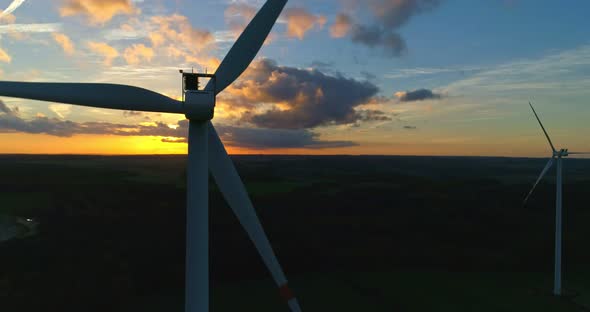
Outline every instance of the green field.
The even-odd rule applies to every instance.
[[[590,226],[590,209],[586,200],[590,179],[590,161],[568,160],[564,192],[564,298],[551,296],[553,272],[554,187],[551,173],[526,207],[521,202],[545,160],[497,158],[407,157],[279,157],[233,157],[271,242],[305,311],[590,311]],[[0,244],[0,311],[182,311],[184,290],[185,158],[170,156],[112,157],[96,156],[0,156],[0,215],[31,218],[40,223],[36,235]],[[212,182],[210,189],[211,275],[212,311],[288,311],[269,275],[249,239]]]
[[[558,299],[550,294],[551,281],[547,274],[514,272],[510,273],[420,272],[381,272],[377,273],[332,274],[328,275],[319,274],[293,278],[290,284],[297,292],[303,311],[414,311],[418,312],[439,311],[480,311],[484,312],[513,311],[573,312],[590,310],[588,296],[590,289],[584,288],[588,280],[589,274],[571,273],[574,277],[567,283],[569,294]],[[262,280],[218,285],[212,291],[212,311],[256,311],[265,312],[288,311],[285,305],[277,295],[271,280]],[[142,297],[119,311],[128,311],[131,305],[148,312],[165,311],[183,311],[183,297],[170,295],[156,298]]]

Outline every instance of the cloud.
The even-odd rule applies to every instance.
[[[143,112],[135,111],[123,111],[123,116],[127,118],[134,117],[138,117],[143,116]]]
[[[1,62],[10,63],[12,59],[11,57],[4,49],[0,48],[0,60]]]
[[[230,30],[217,32],[217,41],[222,42],[229,42],[233,43],[239,36],[254,17],[258,11],[258,8],[246,2],[234,2],[228,6],[224,13],[225,20],[228,25]],[[264,43],[266,45],[273,41],[275,37],[275,33],[271,32],[266,39]]]
[[[212,33],[207,30],[193,27],[188,18],[182,15],[174,14],[167,16],[154,16],[150,18],[148,37],[151,42],[153,49],[161,49],[165,55],[175,59],[182,59],[188,63],[198,64],[206,67],[212,70],[216,69],[220,62],[217,58],[205,56],[205,52],[212,50],[215,46],[215,38]]]
[[[384,78],[392,79],[405,78],[433,75],[450,74],[459,75],[463,76],[469,74],[476,73],[481,71],[486,70],[486,67],[478,66],[453,66],[449,67],[445,67],[433,68],[424,67],[408,68],[396,69],[395,72],[388,73],[384,75]]]
[[[324,141],[320,140],[319,135],[309,130],[301,129],[273,129],[257,128],[239,127],[223,125],[218,125],[215,127],[218,134],[227,146],[262,150],[271,149],[305,148],[312,149],[339,148],[359,145],[352,141]],[[171,137],[163,138],[161,142],[170,143],[187,143],[187,136],[182,137]],[[176,130],[186,134],[188,130],[188,122],[179,122],[179,126]]]
[[[162,122],[144,123],[137,125],[118,124],[103,122],[85,122],[81,123],[38,115],[31,120],[26,120],[19,117],[2,102],[0,102],[0,133],[17,132],[36,134],[44,134],[61,137],[69,137],[82,134],[124,136],[147,136],[162,137],[161,141],[165,143],[187,143],[188,120],[180,120],[176,125],[172,126]],[[319,135],[308,130],[261,129],[218,125],[216,129],[223,141],[229,146],[258,149],[295,148],[311,148],[315,149],[344,147],[358,145],[351,141],[323,141],[319,139]]]
[[[572,49],[552,52],[537,58],[516,60],[496,65],[487,65],[457,81],[444,88],[445,92],[479,98],[490,96],[494,98],[512,96],[517,92],[528,97],[532,94],[538,96],[544,94],[553,96],[558,93],[563,95],[580,94],[589,94],[588,85],[590,81],[587,74],[590,69],[590,45],[582,45]]]
[[[328,71],[332,69],[334,65],[334,63],[332,62],[327,62],[319,61],[315,60],[317,61],[312,61],[309,65],[312,69],[316,69],[322,71]]]
[[[139,9],[134,6],[133,1],[129,0],[63,0],[59,11],[61,16],[66,17],[80,15],[84,16],[88,19],[89,23],[95,25],[104,24],[112,19],[115,15],[130,15],[139,14]]]
[[[378,77],[374,74],[370,72],[366,71],[361,71],[360,73],[365,79],[370,81],[372,80],[376,80],[377,78]]]
[[[401,102],[410,102],[427,100],[434,99],[439,99],[443,96],[428,89],[419,89],[412,91],[404,91],[396,92],[395,95],[399,100]]]
[[[150,62],[154,56],[154,49],[147,47],[143,44],[135,44],[125,50],[123,56],[127,63],[131,65],[135,65],[146,62]]]
[[[385,112],[378,110],[357,110],[357,113],[359,117],[359,120],[364,121],[388,121],[392,120],[392,118],[388,116]]]
[[[335,22],[330,28],[330,33],[333,38],[342,38],[349,34],[353,26],[353,21],[351,17],[345,14],[338,14]]]
[[[144,39],[150,41],[128,51],[126,61],[131,61],[132,63],[150,61],[171,64],[175,66],[202,67],[207,68],[211,71],[216,69],[220,63],[219,59],[208,54],[216,48],[216,38],[210,31],[193,26],[187,17],[178,14],[158,15],[146,17],[140,16],[131,18],[116,29],[107,30],[104,34],[106,40],[110,41],[123,40],[131,40],[138,41]],[[149,57],[153,54],[153,60]],[[184,63],[179,65],[179,61]]]
[[[327,21],[326,17],[321,15],[315,15],[302,8],[290,8],[284,11],[284,16],[286,17],[287,25],[287,36],[293,38],[297,38],[301,40],[304,38],[306,33],[311,30],[315,27],[323,28]]]
[[[432,10],[440,4],[441,0],[398,0],[394,1],[388,0],[363,0],[362,3],[367,5],[380,22],[385,26],[396,29],[404,25],[415,15]]]
[[[64,104],[50,104],[49,106],[49,110],[50,110],[59,117],[59,118],[64,119],[70,114],[72,109],[72,105]]]
[[[129,21],[120,25],[119,28],[109,29],[104,32],[104,38],[109,41],[126,40],[137,40],[147,38],[148,32],[144,26],[136,25],[131,24],[139,24],[139,20],[134,18]]]
[[[5,10],[0,13],[0,19],[4,18],[13,12],[25,2],[25,0],[15,0],[10,3],[10,4]]]
[[[378,87],[369,82],[346,78],[340,75],[332,76],[327,75],[317,70],[308,70],[283,66],[279,66],[272,60],[264,59],[253,64],[240,80],[228,89],[228,93],[236,102],[253,103],[267,103],[272,105],[270,109],[263,111],[250,110],[242,115],[242,120],[263,128],[288,129],[312,128],[320,126],[342,124],[352,124],[364,118],[357,112],[356,108],[369,102],[379,91]]]
[[[75,52],[75,48],[73,43],[67,35],[60,33],[53,33],[53,37],[56,42],[61,46],[64,52],[68,55],[73,55]]]
[[[387,53],[393,56],[400,56],[406,49],[406,44],[403,38],[398,33],[389,31],[384,31],[384,29],[379,26],[368,26],[358,24],[353,26],[351,34],[351,39],[353,42],[362,44],[372,48],[379,47],[383,48]]]
[[[149,34],[149,38],[151,41],[153,47],[158,47],[168,43],[176,45],[182,45],[191,51],[196,53],[211,47],[214,42],[214,36],[207,30],[196,28],[193,27],[187,17],[182,15],[175,14],[167,16],[154,16],[149,19],[153,28]]]
[[[12,14],[7,14],[0,18],[0,21],[4,22],[8,24],[14,24],[16,20],[16,16]]]
[[[77,122],[55,118],[50,118],[43,115],[39,114],[30,120],[26,120],[17,116],[13,113],[0,114],[0,132],[19,132],[35,134],[45,134],[62,137],[70,137],[79,134],[110,135],[121,136],[143,136],[186,137],[186,134],[177,129],[170,128],[167,124],[161,123],[155,123],[152,125],[134,125],[118,124],[103,122]]]
[[[5,34],[26,33],[38,33],[57,32],[61,31],[62,25],[58,23],[44,23],[42,24],[16,24],[0,25],[0,34]]]
[[[93,52],[103,57],[104,59],[103,63],[107,66],[113,65],[112,64],[113,60],[117,58],[119,56],[119,52],[116,49],[105,43],[91,41],[87,43],[88,48]]]
[[[303,8],[286,8],[283,13],[283,17],[280,21],[286,24],[286,36],[292,38],[303,39],[307,33],[316,27],[321,29],[327,23],[327,18],[322,15],[316,15]],[[224,13],[226,23],[228,24],[232,34],[237,38],[256,14],[258,10],[255,6],[242,2],[230,4]],[[272,40],[272,33],[267,41]]]
[[[246,3],[233,3],[228,6],[224,13],[225,20],[234,35],[237,36],[243,31],[246,26],[253,18],[257,14],[257,9],[253,6]]]
[[[319,140],[319,135],[308,130],[300,129],[293,130],[281,129],[248,128],[227,126],[216,127],[218,133],[227,145],[237,147],[241,147],[254,149],[289,148],[309,148],[314,149],[337,148],[353,146],[357,146],[357,143],[350,141],[323,141]]]
[[[331,35],[335,38],[342,38],[348,36],[353,42],[373,48],[381,48],[388,54],[392,56],[398,56],[402,54],[406,51],[406,45],[405,41],[397,31],[410,20],[414,16],[431,10],[439,6],[440,0],[357,0],[348,0],[348,12],[338,14],[335,22],[331,27]],[[365,24],[358,21],[351,14],[360,15],[366,7],[374,17],[376,22],[371,24]]]

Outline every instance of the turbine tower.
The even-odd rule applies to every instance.
[[[208,198],[208,176],[210,172],[224,197],[251,239],[292,311],[301,311],[298,302],[289,289],[286,278],[263,229],[243,184],[234,166],[212,124],[216,96],[239,77],[247,68],[257,54],[286,4],[287,0],[267,0],[227,54],[214,75],[183,76],[185,83],[183,101],[178,101],[152,91],[127,85],[87,83],[37,83],[4,81],[0,83],[0,95],[20,98],[112,109],[184,114],[189,121],[187,184],[187,190],[185,312],[198,312],[209,311],[209,249]],[[202,89],[190,84],[192,78],[204,77],[209,78],[209,83]]]
[[[548,162],[525,199],[523,204],[526,204],[537,186],[542,179],[555,162],[557,162],[556,185],[556,206],[555,229],[555,249],[554,272],[554,281],[553,294],[556,296],[562,296],[562,269],[561,265],[562,261],[562,196],[562,169],[562,159],[570,155],[585,155],[590,154],[585,152],[571,152],[567,149],[556,150],[551,139],[536,112],[532,104],[529,102],[531,108],[548,141],[552,151],[552,155]]]

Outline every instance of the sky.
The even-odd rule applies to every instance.
[[[527,103],[532,101],[556,145],[574,151],[590,151],[590,23],[587,18],[590,7],[589,1],[509,0],[290,0],[265,44],[247,71],[218,97],[213,123],[231,154],[449,155],[550,157],[549,146]],[[120,83],[147,88],[179,100],[181,94],[181,79],[178,69],[213,72],[264,0],[0,0],[0,65],[0,80],[17,81]],[[181,115],[121,111],[0,97],[0,153],[57,154],[186,154],[187,120]]]

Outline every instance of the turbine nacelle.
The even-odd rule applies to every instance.
[[[567,149],[561,149],[561,150],[553,152],[553,157],[565,157],[569,156],[569,150]]]
[[[194,73],[186,73],[181,70],[180,72],[183,78],[183,109],[187,119],[197,121],[210,121],[214,116],[214,109],[216,101],[216,77],[214,74]]]

